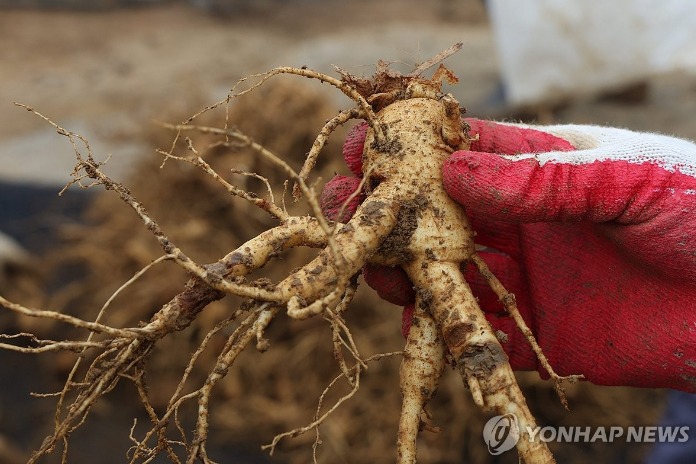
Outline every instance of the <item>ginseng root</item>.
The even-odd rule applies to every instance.
[[[334,237],[342,259],[341,267],[334,266],[327,252],[280,284],[281,291],[300,296],[308,306],[290,309],[290,316],[306,317],[333,303],[329,290],[341,284],[339,276],[343,273],[355,274],[366,263],[403,266],[418,290],[420,306],[434,318],[447,348],[480,407],[500,414],[515,413],[522,431],[535,426],[535,421],[528,409],[503,350],[462,275],[459,266],[474,254],[473,232],[462,208],[449,198],[442,185],[441,165],[453,150],[468,148],[469,141],[460,117],[459,106],[451,95],[439,95],[439,83],[414,79],[403,89],[407,99],[393,101],[378,112],[371,126],[382,128],[383,135],[369,129],[363,155],[364,170],[369,173],[368,185],[375,186],[351,220],[339,229]],[[544,443],[531,440],[523,434],[517,447],[524,462],[552,462],[553,458]],[[399,463],[415,462],[412,442],[399,436]],[[404,360],[403,376],[414,376],[411,360]],[[413,414],[406,405],[403,414]],[[409,395],[405,395],[405,401],[410,403]],[[432,391],[433,385],[423,387]]]
[[[502,300],[511,298],[475,253],[474,234],[463,209],[447,195],[442,182],[442,164],[453,151],[469,148],[470,140],[457,99],[441,91],[442,81],[456,82],[456,78],[441,64],[430,80],[420,74],[460,48],[460,44],[421,65],[410,75],[397,74],[381,62],[373,79],[361,79],[341,71],[342,80],[305,69],[279,68],[264,75],[261,82],[276,74],[293,74],[321,80],[335,86],[355,102],[356,108],[341,112],[322,129],[300,173],[234,129],[200,128],[189,123],[169,127],[179,135],[184,131],[198,130],[225,136],[225,143],[250,147],[280,166],[296,184],[295,196],[305,195],[316,217],[292,217],[272,201],[260,200],[225,183],[202,159],[188,141],[194,156],[185,160],[214,177],[233,194],[241,196],[280,220],[280,224],[239,247],[215,264],[198,265],[175,246],[126,188],[108,178],[93,159],[85,140],[49,121],[74,144],[82,139],[89,153],[86,159],[75,149],[79,164],[74,173],[77,182],[86,177],[114,192],[141,217],[168,257],[193,275],[186,288],[141,327],[129,329],[115,329],[54,313],[53,318],[102,335],[101,342],[74,342],[70,350],[101,349],[81,382],[67,381],[60,403],[69,389],[77,389],[76,399],[63,418],[57,414],[56,428],[31,461],[46,453],[83,422],[93,404],[122,378],[136,378],[159,339],[190,326],[207,304],[229,293],[249,298],[248,316],[227,340],[204,386],[189,394],[182,394],[186,373],[162,417],[143,399],[153,423],[151,431],[134,448],[133,459],[149,460],[162,450],[175,457],[172,446],[183,442],[163,439],[163,430],[185,400],[197,397],[200,415],[194,440],[187,447],[187,462],[209,461],[205,452],[211,389],[233,364],[238,353],[255,338],[259,346],[268,347],[262,331],[283,307],[291,318],[302,319],[323,313],[333,315],[336,352],[341,354],[341,330],[352,340],[335,315],[343,312],[354,291],[356,278],[366,264],[403,267],[417,290],[416,308],[400,371],[403,402],[397,442],[397,463],[416,463],[416,444],[425,405],[435,392],[447,358],[463,378],[477,406],[500,415],[515,414],[520,427],[519,455],[526,464],[555,462],[544,442],[531,440],[523,431],[537,426],[516,381],[506,355],[460,271],[462,263],[473,261]],[[363,191],[365,199],[345,225],[324,220],[315,195],[305,182],[332,129],[358,116],[370,124],[363,152]],[[264,265],[284,249],[296,246],[323,248],[316,258],[277,284],[256,285],[241,278]],[[352,368],[339,356],[344,377],[357,389],[359,375],[366,365],[351,342],[344,342],[357,361]],[[565,379],[555,374],[518,312],[515,320],[557,384]],[[33,317],[47,317],[48,312],[29,309],[0,298],[0,306]],[[145,445],[152,436],[159,440],[153,449]],[[230,315],[230,321],[221,321],[215,330],[220,330],[235,317]],[[229,96],[222,104],[255,87]],[[204,349],[208,336],[196,353]],[[138,387],[144,399],[147,392]]]

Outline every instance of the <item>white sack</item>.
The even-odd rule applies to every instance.
[[[678,70],[696,71],[696,0],[488,0],[490,14],[498,47],[502,75],[510,103],[517,105],[557,99],[570,95],[587,94],[637,81],[653,74]]]

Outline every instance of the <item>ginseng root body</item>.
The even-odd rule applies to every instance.
[[[553,371],[515,305],[514,300],[475,252],[474,235],[464,210],[445,193],[441,166],[452,152],[469,148],[469,139],[457,99],[440,91],[443,78],[454,83],[457,79],[441,65],[431,80],[421,77],[422,72],[461,48],[459,43],[405,76],[391,71],[381,62],[373,79],[360,79],[343,72],[341,80],[302,68],[277,68],[265,74],[261,82],[277,74],[293,74],[317,79],[335,86],[355,102],[356,107],[338,114],[320,132],[299,174],[285,162],[234,128],[221,129],[187,124],[169,126],[180,134],[187,130],[225,137],[223,145],[249,147],[285,171],[296,181],[297,191],[305,195],[316,217],[291,216],[271,199],[266,201],[227,182],[211,168],[187,138],[190,157],[162,154],[196,166],[212,176],[232,194],[248,200],[279,220],[279,225],[249,240],[214,264],[199,265],[176,246],[127,188],[108,177],[93,158],[87,141],[36,112],[72,141],[78,163],[73,174],[76,184],[86,177],[114,192],[143,220],[166,254],[162,259],[173,261],[192,275],[186,287],[147,322],[137,327],[118,329],[96,322],[88,322],[69,315],[23,307],[0,297],[0,306],[26,316],[54,319],[100,335],[103,339],[58,343],[41,339],[38,348],[0,345],[24,352],[69,349],[81,353],[88,349],[98,349],[81,382],[73,380],[83,356],[77,361],[58,402],[55,428],[28,462],[34,462],[50,452],[84,421],[93,405],[122,379],[133,379],[153,425],[135,447],[132,462],[149,462],[163,450],[178,460],[172,444],[185,444],[187,463],[208,462],[206,444],[209,423],[211,391],[254,338],[260,351],[269,348],[263,330],[284,307],[290,317],[302,319],[323,313],[333,326],[335,351],[342,373],[354,390],[308,426],[277,436],[269,447],[272,451],[278,440],[314,429],[343,401],[356,391],[367,360],[360,358],[341,316],[355,292],[357,276],[366,264],[402,267],[416,288],[416,307],[400,370],[400,386],[403,399],[397,442],[397,463],[416,463],[416,443],[424,407],[436,391],[447,359],[462,377],[478,407],[499,415],[514,415],[519,429],[517,448],[525,463],[554,463],[547,446],[525,432],[536,427],[503,349],[461,273],[461,263],[473,262],[498,296],[559,389],[562,378]],[[362,154],[364,200],[347,223],[329,223],[324,217],[315,194],[305,181],[328,137],[337,126],[360,116],[370,124]],[[211,329],[192,358],[164,413],[158,416],[149,402],[145,385],[140,381],[149,357],[161,339],[191,326],[206,305],[229,294],[249,299],[246,305]],[[317,257],[275,285],[264,279],[250,281],[245,278],[286,249],[298,246],[323,248]],[[189,394],[185,387],[196,360],[216,334],[246,312],[246,317],[228,337],[203,385]],[[190,440],[179,426],[183,439],[169,440],[166,434],[168,423],[176,420],[180,405],[195,398],[199,405],[194,439]],[[352,353],[357,363],[349,368],[342,357],[344,346]],[[215,108],[255,88],[258,84],[207,109]],[[88,155],[84,157],[77,148],[77,140],[84,142]],[[63,404],[69,393],[75,397],[68,407]]]
[[[418,308],[434,318],[440,337],[429,342],[444,345],[467,384],[478,405],[497,414],[515,413],[521,431],[535,427],[535,421],[516,382],[507,357],[460,271],[460,265],[474,254],[473,232],[462,208],[447,195],[442,183],[442,163],[455,150],[468,148],[469,141],[463,127],[458,104],[455,111],[451,111],[453,96],[415,96],[393,102],[378,112],[366,139],[363,155],[363,172],[367,179],[368,196],[348,223],[340,227],[334,237],[342,258],[332,261],[327,250],[314,261],[281,283],[282,291],[301,296],[316,312],[326,301],[327,289],[339,284],[337,276],[357,273],[365,263],[403,267],[416,287]],[[554,462],[544,443],[530,441],[523,433],[517,448],[525,462]],[[436,388],[444,357],[425,356],[421,358],[421,384],[424,371],[433,378],[426,382]],[[402,368],[402,390],[405,408],[417,403],[422,407],[431,395],[421,395],[420,390],[405,386]],[[415,444],[402,439],[400,430],[399,462],[415,462]],[[300,317],[308,315],[303,309],[293,308]],[[402,416],[401,428],[414,426],[404,421]],[[403,363],[412,363],[413,359],[405,359]],[[411,411],[410,417],[418,417]]]

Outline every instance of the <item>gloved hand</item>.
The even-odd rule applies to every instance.
[[[523,126],[468,119],[472,135],[479,137],[468,151],[454,152],[443,167],[444,184],[450,196],[464,206],[478,235],[475,242],[488,248],[479,254],[517,300],[520,311],[558,374],[582,374],[595,384],[671,388],[696,392],[696,143],[659,135],[592,126]],[[509,335],[504,347],[515,370],[531,370],[540,368],[535,356],[503,307],[470,265],[463,270],[491,324]],[[404,306],[404,328],[407,332],[415,294],[402,269],[366,266],[363,277],[385,300]],[[358,185],[358,178],[338,176],[328,183],[321,197],[324,210],[330,218]],[[358,176],[366,127],[362,123],[351,132],[344,146],[344,156],[351,171]],[[346,221],[362,199],[356,198],[340,220]]]

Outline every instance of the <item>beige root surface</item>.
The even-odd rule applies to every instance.
[[[428,402],[436,392],[445,364],[445,348],[437,324],[422,303],[423,299],[419,298],[404,352],[401,367],[400,387],[403,400],[397,440],[397,462],[416,462],[416,440],[423,421],[421,417]]]

